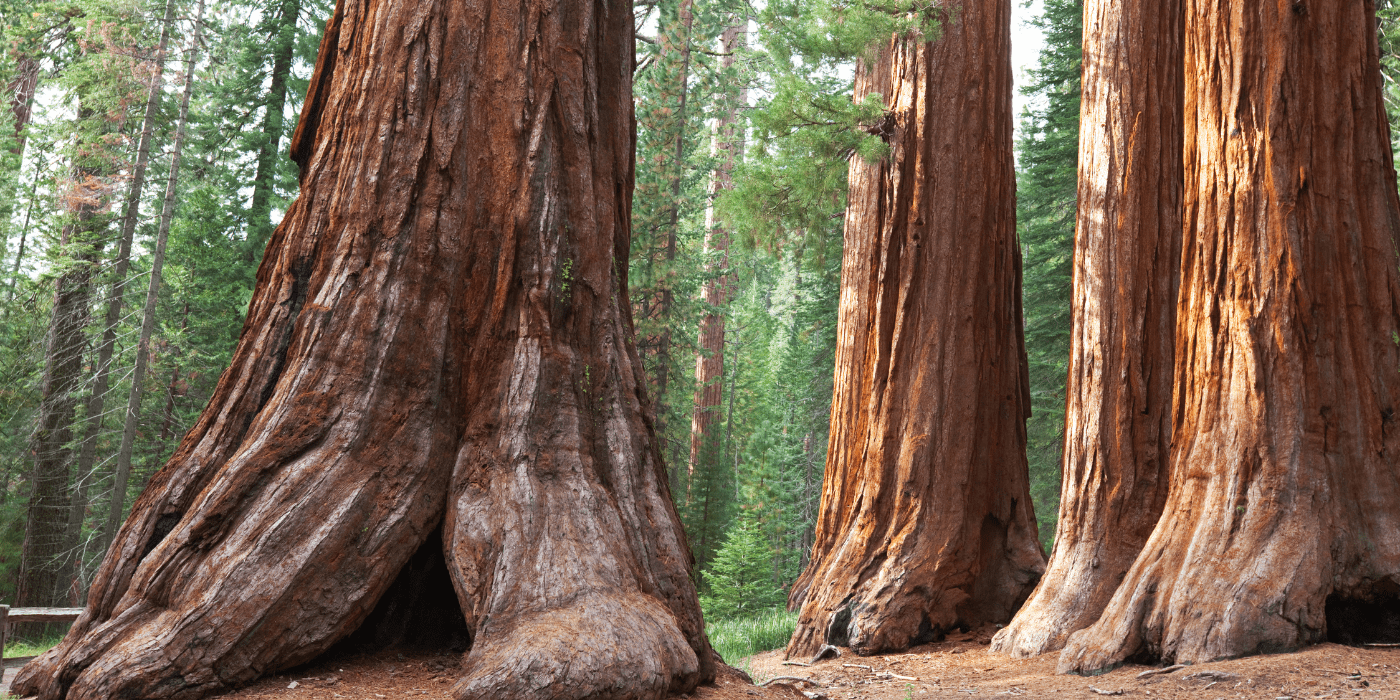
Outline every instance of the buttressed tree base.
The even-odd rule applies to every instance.
[[[905,648],[956,627],[1007,621],[1030,593],[1044,567],[1029,492],[1024,423],[1030,406],[1020,300],[1020,257],[1015,236],[1008,0],[969,0],[949,5],[937,40],[900,36],[857,71],[856,99],[877,92],[887,100],[889,155],[878,163],[851,162],[830,444],[811,563],[791,589],[790,606],[802,606],[797,630],[786,651],[791,655],[809,656],[826,643],[845,645],[862,654]]]
[[[1061,649],[1071,633],[1094,624],[1154,529],[1167,496],[1171,424],[1172,373],[1181,232],[1182,0],[1088,0],[1084,5],[1085,18],[1073,292],[1073,327],[1068,372],[1063,481],[1054,550],[1039,585],[1011,623],[994,637],[991,650],[1022,658]]]
[[[1161,520],[1096,624],[1071,635],[1058,663],[1061,672],[1094,672],[1138,656],[1178,662],[1197,662],[1292,649],[1322,641],[1400,641],[1400,434],[1395,417],[1400,404],[1400,286],[1397,282],[1400,211],[1378,71],[1374,3],[1250,3],[1186,1],[1184,242],[1177,329],[1171,486]]]
[[[314,659],[361,624],[419,546],[442,528],[443,554],[472,643],[454,694],[460,698],[654,698],[692,688],[715,673],[689,571],[692,564],[657,451],[631,332],[626,275],[632,178],[632,10],[620,0],[485,2],[341,0],[328,26],[291,152],[302,168],[301,194],[271,239],[236,354],[201,418],[135,505],[95,578],[87,609],[62,643],[21,670],[13,692],[48,699],[201,698]]]

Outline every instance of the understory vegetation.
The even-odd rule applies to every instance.
[[[746,659],[755,654],[784,647],[791,637],[796,626],[797,614],[777,608],[767,610],[751,616],[729,618],[707,623],[707,632],[712,646],[728,664],[748,670]]]

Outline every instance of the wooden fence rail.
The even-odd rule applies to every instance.
[[[4,648],[8,641],[9,633],[9,626],[14,623],[25,622],[72,622],[83,612],[83,608],[26,608],[20,607],[12,608],[7,605],[0,605],[0,668],[3,668]]]

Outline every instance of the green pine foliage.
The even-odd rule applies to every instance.
[[[1019,239],[1023,250],[1023,303],[1033,413],[1027,425],[1031,487],[1041,538],[1048,550],[1054,534],[1059,499],[1066,385],[1071,327],[1071,294],[1076,202],[1082,30],[1082,2],[1078,0],[1045,0],[1043,13],[1034,23],[1044,31],[1045,41],[1038,67],[1029,72],[1030,82],[1022,90],[1032,100],[1022,117],[1018,154],[1017,218]]]
[[[1395,0],[1377,0],[1376,7],[1378,30],[1380,63],[1383,87],[1383,96],[1386,107],[1393,152],[1400,143],[1400,3]]]
[[[638,349],[649,379],[664,455],[673,473],[672,490],[686,490],[681,473],[689,459],[690,406],[694,392],[694,362],[699,322],[705,311],[700,296],[705,276],[702,258],[709,178],[715,164],[711,151],[712,130],[707,126],[721,105],[733,100],[739,89],[736,69],[724,69],[714,50],[719,34],[739,17],[723,2],[691,3],[692,22],[687,32],[681,17],[681,0],[669,0],[640,7],[643,22],[658,29],[651,43],[639,41],[635,81],[637,132],[636,171],[632,214],[633,236],[628,280]]]
[[[780,606],[785,597],[773,580],[771,568],[772,550],[752,510],[745,510],[731,525],[723,545],[703,575],[709,592],[701,596],[701,606],[707,619],[718,620],[746,617]]]
[[[276,38],[289,39],[293,47],[282,114],[284,123],[270,172],[270,223],[277,221],[296,189],[296,166],[285,155],[330,5],[329,0],[300,0],[295,16],[285,21],[273,11],[276,0],[241,0],[214,7],[206,14],[181,178],[139,420],[129,493],[112,494],[112,476],[150,264],[149,257],[168,173],[168,151],[193,23],[193,0],[177,0],[130,268],[126,276],[114,358],[91,473],[79,474],[69,465],[74,494],[81,482],[87,496],[76,547],[67,554],[78,559],[76,589],[85,589],[102,554],[99,536],[113,497],[129,506],[151,474],[163,464],[210,398],[241,330],[261,252],[250,241],[250,199],[269,106],[269,80]],[[39,91],[22,156],[13,152],[12,115],[6,108],[0,133],[0,199],[9,205],[0,211],[0,457],[0,600],[11,599],[24,529],[30,438],[38,405],[55,279],[84,256],[96,254],[97,272],[88,316],[86,353],[73,421],[75,441],[64,448],[76,455],[93,387],[104,314],[113,285],[121,203],[128,191],[148,88],[156,76],[155,51],[165,0],[0,0],[0,80],[9,81],[22,54],[40,57]],[[98,184],[109,206],[76,237],[59,244],[76,183]]]

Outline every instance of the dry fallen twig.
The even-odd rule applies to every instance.
[[[920,678],[901,675],[888,671],[875,672],[876,678],[887,679],[895,679],[909,681],[918,681]]]
[[[1184,676],[1188,679],[1210,680],[1215,682],[1232,680],[1238,678],[1237,674],[1230,673],[1216,670],[1204,670]]]
[[[820,684],[809,678],[789,676],[777,676],[756,684],[759,687],[764,687],[772,683],[781,681],[798,682],[804,682],[816,686]]]
[[[808,667],[813,664],[797,661],[784,661],[781,665],[790,665]]]
[[[1094,693],[1099,695],[1112,696],[1123,695],[1124,691],[1120,689],[1118,690],[1105,690],[1097,688],[1093,686],[1089,686],[1089,690]]]
[[[1137,675],[1137,678],[1143,678],[1160,674],[1168,674],[1186,667],[1186,664],[1175,664],[1170,666],[1158,669],[1151,669],[1142,672]]]

